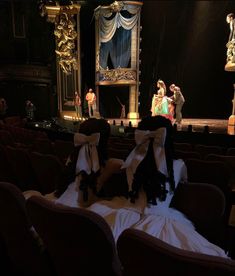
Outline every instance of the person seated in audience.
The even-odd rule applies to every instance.
[[[69,205],[76,207],[80,207],[90,205],[97,197],[97,193],[101,186],[112,174],[114,172],[118,171],[123,163],[123,161],[118,159],[108,159],[107,148],[108,139],[110,134],[110,126],[105,119],[90,118],[79,125],[79,133],[74,133],[74,149],[69,156],[65,166],[64,181],[61,181],[60,186],[55,187],[55,191],[53,193],[44,195],[47,199],[55,201],[57,203],[64,200],[69,202]],[[24,192],[24,196],[27,198],[33,195],[40,195],[40,192],[31,190]]]
[[[36,108],[34,104],[29,100],[26,100],[25,104],[25,108],[26,116],[27,121],[33,121],[35,118],[35,112]]]
[[[178,183],[182,178],[186,178],[186,168],[182,160],[173,160],[174,153],[173,144],[173,128],[171,122],[167,119],[161,116],[150,117],[143,118],[139,124],[135,134],[136,146],[123,164],[120,172],[121,178],[115,177],[109,182],[109,186],[115,184],[115,181],[120,181],[120,186],[126,183],[128,192],[120,196],[120,192],[116,191],[117,195],[107,199],[98,199],[86,208],[101,215],[111,227],[115,240],[117,240],[122,231],[127,228],[131,227],[142,230],[167,242],[177,247],[192,251],[218,256],[227,257],[224,250],[206,240],[206,239],[196,232],[192,222],[187,219],[181,212],[169,207],[170,202]],[[78,202],[71,201],[68,195],[75,192],[67,190],[57,201],[58,203],[75,207],[79,206]]]
[[[110,126],[105,119],[90,118],[81,124],[79,129],[79,133],[75,133],[74,138],[74,143],[75,147],[74,150],[69,157],[66,164],[66,172],[65,187],[57,187],[56,194],[59,198],[62,194],[62,198],[69,196],[70,198],[70,204],[78,205],[89,205],[93,197],[95,198],[97,190],[99,186],[98,180],[101,173],[103,171],[108,160],[107,149],[107,145],[110,132]],[[66,187],[68,183],[72,183],[67,187]]]
[[[6,117],[6,113],[8,108],[6,101],[4,98],[0,98],[0,118],[1,120],[5,118]]]
[[[73,207],[79,207],[86,208],[102,216],[110,226],[116,241],[121,233],[126,229],[132,227],[141,230],[166,242],[176,247],[191,251],[228,258],[223,249],[211,243],[202,236],[196,231],[192,222],[184,216],[184,214],[174,209],[169,207],[171,200],[179,182],[187,177],[186,168],[182,160],[173,160],[174,153],[173,144],[173,127],[169,119],[162,116],[149,116],[142,119],[135,132],[135,136],[136,146],[123,163],[120,159],[114,167],[108,165],[107,156],[104,149],[108,145],[100,139],[98,142],[96,129],[90,130],[90,128],[81,125],[80,134],[84,135],[83,139],[75,136],[75,144],[78,152],[71,160],[68,164],[73,164],[75,173],[71,179],[75,176],[76,180],[71,183],[62,193],[61,189],[59,198],[55,200],[55,204],[60,204]],[[117,190],[109,194],[107,187],[114,185]],[[98,144],[97,153],[99,157],[92,151],[91,147]],[[99,197],[99,191],[104,190],[102,194],[109,198],[103,198]],[[86,154],[89,150],[91,158],[88,161]],[[113,172],[119,171],[119,178],[116,173],[112,179]],[[118,190],[122,185],[126,185],[126,189]],[[105,174],[108,172],[106,179],[111,179],[105,182]],[[103,170],[99,170],[103,163]],[[103,176],[103,181],[99,182]],[[115,184],[119,181],[119,185]]]

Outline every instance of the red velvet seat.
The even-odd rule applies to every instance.
[[[74,143],[70,141],[59,140],[55,140],[54,144],[54,148],[55,154],[61,161],[64,165],[65,164],[69,156],[72,152],[74,149]]]
[[[179,183],[172,199],[170,206],[178,210],[187,216],[193,223],[197,231],[211,242],[220,246],[225,249],[228,247],[226,234],[227,230],[227,226],[224,220],[225,213],[226,201],[224,194],[219,188],[214,185],[209,184],[205,183],[192,183]]]
[[[25,200],[20,190],[15,185],[4,182],[0,182],[0,236],[5,245],[10,265],[7,270],[7,274],[2,274],[0,275],[38,276],[44,276],[54,275],[50,260],[47,254],[39,244],[32,230],[32,225],[29,219],[26,211]],[[0,273],[1,271],[2,265],[0,268]]]
[[[31,190],[38,190],[39,188],[34,174],[29,156],[28,150],[20,148],[16,148],[8,146],[6,148],[6,154],[12,173],[16,179],[16,180],[15,184],[22,190],[20,191]]]
[[[198,152],[199,154],[200,152],[200,154],[203,159],[209,154],[220,154],[222,155],[224,151],[224,148],[220,146],[212,146],[208,145],[196,144],[194,148],[194,150]]]
[[[56,188],[56,187],[61,185],[59,184],[64,181],[64,168],[62,164],[58,158],[56,156],[48,154],[43,154],[36,152],[31,152],[30,155],[31,164],[39,187],[39,191],[43,194],[49,193],[53,192]]]
[[[199,153],[195,151],[187,151],[179,150],[175,150],[175,153],[176,159],[182,159],[184,160],[193,158],[194,159],[201,159],[201,157],[200,153]]]
[[[11,169],[10,163],[8,162],[6,150],[6,146],[4,146],[0,144],[0,181],[4,181],[9,182],[16,183],[16,176],[15,178],[14,174]]]
[[[117,244],[118,253],[122,264],[124,268],[124,276],[164,275],[171,276],[177,275],[184,276],[192,276],[205,275],[209,276],[230,275],[235,275],[235,261],[229,259],[192,252],[187,251],[174,247],[169,244],[142,231],[135,229],[127,229],[120,234]]]
[[[95,213],[85,209],[73,208],[55,204],[41,197],[33,196],[27,200],[27,209],[34,226],[41,237],[49,253],[53,260],[58,276],[73,276],[77,275],[96,276],[101,276],[121,275],[120,264],[117,257],[114,239],[110,228],[104,219]]]

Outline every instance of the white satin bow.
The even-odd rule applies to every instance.
[[[129,155],[121,168],[126,168],[127,179],[129,188],[130,191],[132,188],[133,177],[135,172],[137,168],[140,163],[144,158],[146,156],[150,141],[150,138],[153,138],[153,149],[155,161],[157,167],[160,172],[167,176],[168,176],[167,166],[166,161],[164,143],[165,145],[166,132],[166,128],[160,128],[155,131],[151,131],[135,130],[135,136],[136,146]]]
[[[74,145],[77,146],[81,146],[80,150],[79,151],[78,157],[76,165],[76,174],[83,170],[87,172],[87,174],[91,174],[91,171],[97,172],[100,168],[98,154],[96,146],[98,145],[100,137],[100,133],[94,133],[90,136],[87,136],[81,133],[76,133],[74,136]]]

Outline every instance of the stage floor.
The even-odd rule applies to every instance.
[[[180,129],[178,128],[179,131],[186,131],[188,130],[188,126],[191,125],[192,127],[192,131],[197,132],[203,132],[206,126],[210,127],[209,128],[209,132],[216,133],[228,134],[228,119],[216,119],[194,118],[183,118],[181,127]],[[132,127],[137,127],[138,123],[141,119],[115,118],[104,118],[112,125],[114,124],[114,120],[117,126],[119,126],[123,124],[125,126],[129,126],[131,121],[131,123]],[[61,119],[63,118],[66,122],[70,121],[74,122],[79,121],[79,123],[82,121],[77,118],[76,119],[76,115],[74,111],[67,111],[63,114],[61,114]],[[83,120],[85,119],[84,117]]]
[[[228,120],[218,119],[209,119],[189,118],[185,118],[182,120],[182,124],[180,129],[178,128],[179,131],[186,131],[188,130],[188,126],[191,125],[192,127],[192,131],[199,132],[203,132],[206,126],[210,127],[209,128],[209,132],[227,134],[228,122]],[[114,118],[110,118],[108,119],[107,119],[110,124],[114,124],[114,120],[117,126],[121,125],[122,121],[124,126],[128,126],[131,121],[132,126],[135,127],[137,126],[140,119],[126,119]]]

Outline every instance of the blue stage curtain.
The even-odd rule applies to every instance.
[[[112,64],[111,66],[115,69],[116,68],[127,68],[129,64],[131,55],[131,32],[133,28],[136,24],[138,20],[139,16],[139,8],[133,8],[132,6],[122,12],[112,13],[99,14],[100,18],[99,23],[100,21],[100,38],[99,61],[100,69],[107,69],[108,65],[108,59],[110,55],[110,57]]]

